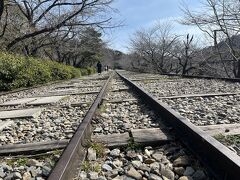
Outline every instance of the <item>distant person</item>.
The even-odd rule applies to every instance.
[[[100,61],[98,61],[97,66],[97,70],[98,74],[101,74],[102,70],[102,65]]]
[[[105,66],[105,71],[108,71],[108,65]]]

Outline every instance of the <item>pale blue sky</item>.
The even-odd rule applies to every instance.
[[[109,42],[109,46],[114,49],[120,50],[126,53],[128,45],[130,36],[137,30],[141,28],[147,28],[152,26],[157,20],[163,21],[177,19],[184,15],[180,9],[182,2],[186,3],[191,9],[197,9],[200,5],[200,0],[115,0],[111,7],[117,8],[119,12],[116,17],[124,21],[124,26],[119,28],[115,29],[105,37]],[[174,27],[173,32],[182,35],[189,33],[199,35],[200,33],[197,28],[193,27],[179,25],[178,23],[174,23]]]

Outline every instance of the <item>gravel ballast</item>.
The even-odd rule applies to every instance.
[[[194,98],[190,98],[166,99],[160,100],[166,103],[171,107],[178,112],[183,116],[188,118],[191,122],[197,125],[206,125],[221,124],[240,123],[240,118],[239,120],[240,114],[240,96],[236,95],[237,96],[224,96],[206,97],[204,98],[200,97]]]

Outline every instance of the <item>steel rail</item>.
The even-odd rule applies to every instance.
[[[204,76],[188,75],[172,74],[163,74],[161,75],[174,76],[185,78],[190,78],[205,79],[212,79],[221,80],[233,82],[240,82],[240,78],[230,78],[218,77],[208,76]]]
[[[202,130],[190,122],[185,118],[165,104],[159,101],[141,87],[136,84],[128,79],[124,76],[117,72],[120,77],[131,86],[134,91],[144,100],[144,102],[153,108],[156,112],[160,113],[163,118],[167,124],[174,128],[179,138],[199,159],[208,169],[216,179],[223,180],[239,180],[240,174],[240,157]]]
[[[60,158],[53,169],[52,170],[48,178],[48,180],[68,180],[74,178],[76,174],[78,169],[77,169],[84,160],[86,155],[86,145],[91,136],[92,132],[91,125],[91,121],[98,107],[101,103],[102,99],[106,92],[108,84],[113,76],[113,72],[107,80],[100,92],[91,106],[89,110],[73,136],[70,141],[68,145],[65,149]]]

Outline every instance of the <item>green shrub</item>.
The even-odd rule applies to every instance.
[[[83,75],[88,75],[96,73],[96,69],[93,67],[88,67],[86,68],[80,68],[81,72],[81,75],[85,76]]]
[[[89,75],[88,74],[88,73],[87,69],[80,68],[81,74],[83,76]]]
[[[33,86],[33,85],[45,83],[50,81],[54,78],[51,74],[51,70],[47,63],[44,63],[40,61],[38,61],[32,58],[26,58],[25,61],[25,65],[19,72],[18,76],[15,80],[17,88],[20,87],[24,87]]]
[[[71,70],[71,74],[72,78],[78,77],[82,76],[81,72],[79,68],[76,68],[72,66],[69,66],[69,67]]]
[[[48,64],[51,70],[52,76],[53,77],[55,78],[53,79],[59,80],[68,79],[72,78],[71,74],[71,70],[70,67],[66,66],[67,65],[60,64],[56,62],[51,61],[53,62],[48,62]]]
[[[76,68],[62,64],[58,63],[54,61],[39,59],[11,54],[3,52],[0,52],[0,90],[9,90],[22,87],[26,87],[44,83],[55,80],[61,80],[74,78],[79,77],[82,75],[87,75],[95,73],[95,68],[90,67],[83,69]]]
[[[23,80],[18,80],[20,81],[16,82],[16,79],[18,79],[19,74],[21,71],[21,70],[25,69],[26,63],[24,63],[24,61],[23,57],[20,57],[16,58],[12,55],[5,53],[0,53],[0,88],[1,90],[5,90],[12,89],[18,86],[22,86],[24,84]]]
[[[0,91],[14,89],[22,87],[27,87],[52,81],[57,80],[61,80],[74,78],[79,77],[82,75],[88,75],[94,73],[94,68],[81,69],[66,65],[58,63],[54,61],[39,59],[30,57],[26,57],[12,54],[4,52],[0,52]]]
[[[88,75],[93,74],[96,72],[96,69],[92,67],[87,67],[86,70],[87,68]]]

